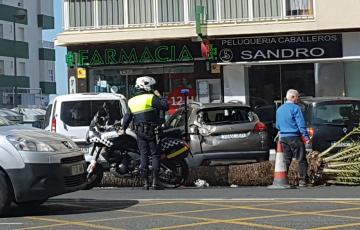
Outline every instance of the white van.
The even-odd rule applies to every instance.
[[[58,96],[48,106],[45,117],[45,130],[47,130],[64,135],[70,138],[81,147],[86,147],[86,134],[91,121],[98,110],[105,102],[110,102],[112,105],[112,111],[117,118],[121,120],[123,116],[128,110],[126,98],[122,94],[104,93],[82,93],[80,94],[71,94]]]

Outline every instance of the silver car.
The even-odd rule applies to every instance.
[[[0,117],[0,199],[0,215],[5,214],[12,202],[22,205],[38,205],[44,202],[50,197],[74,191],[79,190],[85,187],[86,179],[86,164],[83,154],[73,141],[63,136],[39,129],[31,128],[21,125],[17,125],[2,117]]]
[[[196,167],[202,164],[217,161],[223,161],[228,162],[240,160],[248,160],[265,161],[269,159],[270,142],[265,124],[260,121],[258,117],[249,106],[238,103],[214,103],[210,104],[190,103],[188,107],[188,113],[187,122],[189,134],[189,143],[193,157],[188,159],[191,167]],[[184,136],[185,132],[185,114],[184,106],[176,111],[166,122],[164,132],[169,136]]]

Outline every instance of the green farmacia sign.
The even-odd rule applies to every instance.
[[[116,47],[106,48],[102,47],[85,49],[69,50],[66,56],[66,62],[68,66],[97,66],[106,65],[129,64],[158,63],[188,62],[194,61],[194,57],[199,57],[200,49],[199,45],[196,43],[193,45],[181,45],[175,44],[171,45],[149,46],[141,47],[141,45],[132,48],[126,47]]]

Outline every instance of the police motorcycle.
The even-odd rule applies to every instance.
[[[110,173],[116,177],[121,178],[128,178],[133,179],[133,186],[141,179],[140,170],[140,153],[137,146],[136,135],[131,131],[124,132],[121,128],[120,122],[105,127],[102,132],[94,132],[89,130],[87,134],[87,141],[93,144],[90,154],[93,157],[87,169],[87,185],[86,189],[90,189],[99,185],[103,177],[104,169],[99,161],[101,153],[108,162],[110,166]],[[166,137],[161,131],[161,127],[158,127],[155,132],[158,147],[161,154],[159,173],[159,179],[161,184],[166,188],[175,188],[184,184],[189,174],[189,167],[185,159],[190,153],[190,147],[186,142],[178,138]],[[150,163],[149,165],[149,173],[152,170]],[[149,162],[151,162],[151,156],[149,156]],[[151,178],[152,173],[149,174]]]

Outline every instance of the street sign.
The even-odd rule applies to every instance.
[[[84,68],[79,68],[78,66],[77,71],[77,77],[78,79],[82,79],[86,78],[86,69]]]
[[[195,9],[195,19],[196,29],[196,33],[201,41],[207,34],[205,23],[206,19],[205,18],[205,7],[201,5],[197,5]]]

